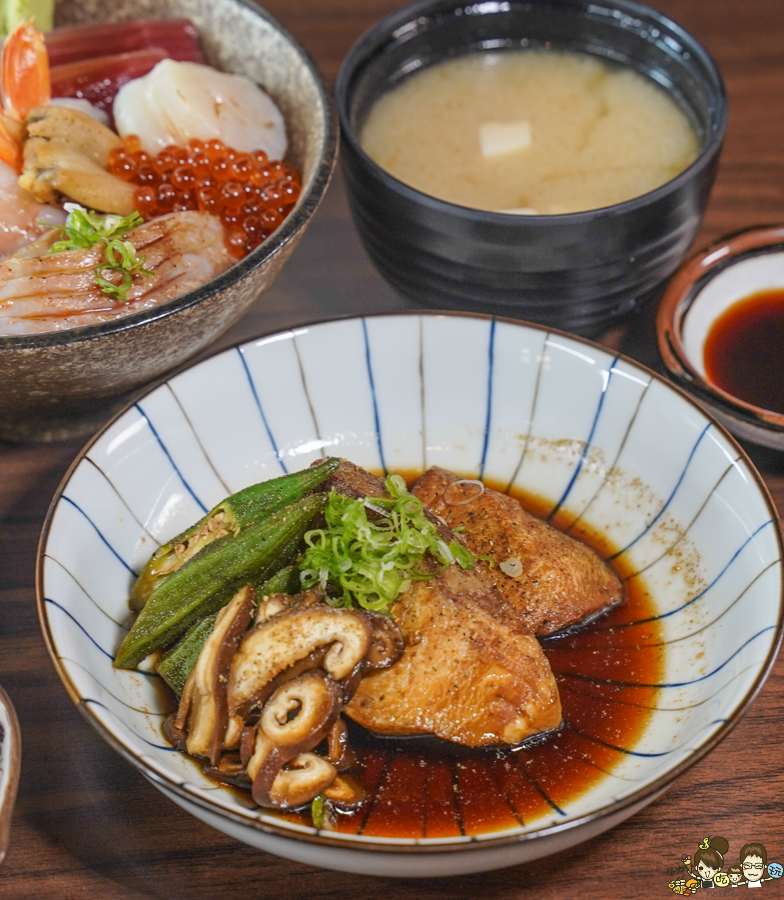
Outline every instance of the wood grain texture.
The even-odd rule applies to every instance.
[[[0,680],[18,709],[24,744],[21,781],[8,855],[0,873],[0,896],[5,900],[93,898],[120,900],[252,897],[360,900],[376,894],[409,900],[536,897],[551,900],[580,897],[656,898],[669,896],[667,868],[677,866],[683,852],[693,854],[703,836],[720,834],[730,842],[729,864],[742,844],[757,839],[766,845],[770,859],[784,862],[784,755],[781,744],[784,703],[784,663],[780,659],[748,715],[718,748],[679,779],[667,794],[623,825],[568,852],[524,866],[476,876],[423,881],[397,881],[339,874],[291,863],[244,846],[205,826],[167,800],[94,733],[71,703],[50,662],[38,627],[34,591],[34,566],[39,533],[52,496],[82,441],[49,446],[0,444]],[[716,184],[695,248],[741,228],[784,220],[784,6],[780,0],[659,0],[658,6],[702,40],[723,70],[730,98],[729,130]],[[337,177],[307,233],[277,282],[212,350],[249,336],[328,316],[408,307],[375,272],[361,248],[350,221],[341,180]],[[330,83],[334,81],[342,56],[365,29],[400,4],[388,0],[269,0],[266,7],[303,42]],[[645,364],[660,368],[653,335],[654,309],[649,308],[605,340]],[[784,455],[747,446],[779,509],[784,509]],[[770,894],[784,890],[781,882],[763,885]]]

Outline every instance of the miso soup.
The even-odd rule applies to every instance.
[[[686,114],[668,94],[652,80],[627,67],[607,63],[587,54],[542,50],[480,52],[439,63],[409,76],[377,101],[361,133],[361,146],[379,165],[400,180],[429,195],[467,207],[524,214],[563,214],[613,205],[648,192],[669,181],[691,164],[699,152],[698,138]]]

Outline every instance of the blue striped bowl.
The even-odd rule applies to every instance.
[[[652,373],[589,342],[518,322],[479,316],[425,313],[354,318],[322,323],[260,338],[216,355],[161,384],[111,422],[77,458],[54,500],[45,526],[38,565],[39,619],[54,663],[73,701],[102,736],[167,796],[202,820],[248,844],[306,863],[361,873],[418,876],[460,874],[511,865],[564,849],[620,822],[661,794],[675,778],[725,736],[760,689],[780,643],[782,620],[782,543],[773,506],[755,471],[732,438],[689,398]],[[153,673],[114,670],[110,661],[129,623],[127,598],[133,578],[155,547],[192,523],[223,496],[251,483],[305,467],[324,454],[340,454],[371,470],[412,472],[436,464],[545,498],[561,520],[587,523],[618,549],[631,578],[643,577],[653,600],[665,646],[664,675],[650,722],[634,746],[619,747],[620,762],[593,787],[562,807],[513,829],[455,838],[387,839],[322,832],[278,818],[205,778],[197,767],[162,740],[160,702]]]

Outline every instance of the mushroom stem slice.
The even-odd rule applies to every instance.
[[[287,809],[299,806],[309,802],[322,793],[332,784],[337,775],[335,768],[326,760],[314,753],[309,752],[298,755],[289,763],[289,767],[281,769],[274,780],[269,795],[270,804],[276,808]]]
[[[232,716],[228,721],[223,744],[223,750],[235,750],[239,748],[241,743],[241,738],[244,727],[244,722],[240,716]]]
[[[293,756],[312,749],[326,736],[342,709],[342,692],[339,685],[323,672],[316,670],[311,670],[280,686],[265,704],[259,722],[259,729],[288,755]]]

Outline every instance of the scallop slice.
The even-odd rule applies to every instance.
[[[283,159],[287,146],[286,130],[282,114],[270,97],[247,77],[221,72],[200,64],[166,59],[157,64],[148,74],[122,87],[114,102],[115,123],[121,136],[138,135],[145,150],[155,154],[169,144],[185,145],[191,139],[209,140],[217,138],[230,147],[245,152],[261,149],[272,159]]]
[[[151,84],[148,75],[126,83],[117,94],[113,106],[113,114],[117,131],[123,138],[132,134],[138,136],[144,148],[148,152],[155,154],[172,141],[168,134],[166,122],[155,98],[150,90]]]

